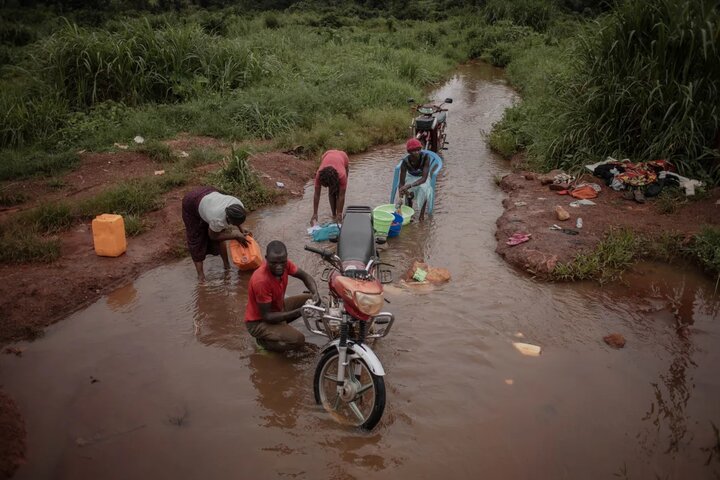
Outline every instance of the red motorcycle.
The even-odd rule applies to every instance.
[[[322,348],[314,377],[314,389],[315,401],[343,423],[370,430],[379,422],[384,412],[386,397],[384,380],[385,372],[381,363],[366,341],[370,339],[384,337],[389,333],[394,322],[394,314],[380,311],[384,305],[383,284],[393,280],[390,270],[383,270],[375,247],[375,240],[370,207],[347,207],[338,240],[337,253],[308,246],[304,248],[321,256],[330,266],[323,274],[323,280],[327,280],[330,294],[326,306],[309,303],[302,308],[302,316],[306,326],[311,332],[328,337],[331,341]]]
[[[442,107],[443,105],[452,103],[452,98],[446,98],[444,102],[439,105],[431,104],[415,104],[415,99],[409,98],[408,103],[415,105],[414,109],[419,115],[414,118],[411,125],[411,134],[421,142],[424,149],[428,149],[436,153],[444,149],[447,143],[446,138],[447,113],[448,109]]]

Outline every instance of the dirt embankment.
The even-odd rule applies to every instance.
[[[670,214],[661,212],[656,199],[649,199],[643,204],[623,198],[622,192],[618,192],[606,187],[601,180],[589,175],[579,181],[595,182],[603,187],[597,198],[593,198],[594,206],[572,207],[568,204],[577,199],[550,190],[548,185],[542,185],[538,174],[522,171],[505,176],[500,183],[501,188],[509,194],[503,202],[504,213],[497,221],[497,245],[496,252],[516,267],[542,277],[547,277],[558,263],[569,262],[579,253],[593,250],[612,227],[627,227],[641,234],[654,235],[665,232],[674,232],[688,236],[697,232],[704,225],[720,225],[720,189],[713,190],[707,198],[678,206],[676,211]],[[532,234],[529,241],[513,246],[506,245],[506,241],[517,232]],[[554,210],[559,204],[569,213],[569,220],[559,221]],[[561,228],[578,231],[577,236],[549,228],[556,223]],[[582,228],[576,228],[577,217],[582,217]]]
[[[205,165],[198,168],[191,183],[164,195],[164,207],[145,216],[151,227],[148,231],[129,239],[127,253],[117,258],[97,257],[94,252],[90,222],[79,223],[59,235],[61,246],[61,258],[50,264],[0,265],[0,278],[5,279],[0,285],[0,346],[12,341],[38,337],[44,328],[148,270],[186,252],[183,226],[181,216],[181,203],[183,195],[203,181],[201,173],[218,168],[218,165]],[[60,177],[62,188],[49,187],[47,179],[35,179],[19,182],[7,182],[2,187],[6,193],[21,192],[29,199],[23,204],[0,212],[0,222],[16,214],[44,202],[75,201],[92,196],[120,182],[153,176],[155,171],[164,168],[147,156],[136,152],[119,151],[106,153],[84,153],[79,168]],[[249,162],[267,187],[277,192],[276,201],[281,202],[290,197],[302,195],[304,185],[314,172],[314,161],[283,153],[274,152],[254,155]],[[196,148],[211,148],[223,153],[229,150],[229,145],[214,139],[184,136],[167,143],[175,153],[188,152]],[[275,182],[282,182],[285,187],[279,188]]]

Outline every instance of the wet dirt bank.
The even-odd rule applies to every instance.
[[[565,478],[713,478],[720,474],[720,453],[714,425],[720,425],[720,380],[715,369],[720,359],[720,302],[711,283],[692,268],[640,262],[625,277],[626,283],[599,287],[594,283],[548,284],[509,267],[496,253],[496,225],[506,195],[492,180],[509,172],[508,165],[490,152],[480,136],[516,98],[497,69],[479,65],[463,67],[435,96],[455,98],[449,116],[450,149],[445,152],[434,214],[425,224],[412,223],[383,248],[382,256],[399,279],[416,258],[449,270],[453,280],[437,289],[416,291],[393,285],[387,288],[388,307],[398,318],[390,336],[372,345],[387,372],[388,405],[379,427],[367,434],[337,424],[313,402],[312,380],[316,358],[312,355],[277,355],[258,352],[243,324],[248,274],[223,272],[218,258],[208,262],[208,283],[198,286],[190,259],[182,259],[153,269],[47,330],[44,338],[15,345],[24,355],[0,355],[0,383],[17,402],[28,431],[28,460],[17,471],[16,478],[267,478]],[[258,210],[248,222],[262,244],[275,238],[286,242],[291,260],[318,279],[324,266],[316,256],[304,252],[306,224],[311,214],[312,189],[307,185],[302,199]],[[392,171],[404,151],[394,145],[352,158],[347,204],[386,204]],[[543,348],[539,357],[522,356],[512,345],[519,339]],[[620,332],[627,342],[623,349],[610,348],[602,338]],[[675,333],[678,322],[686,326],[690,334],[682,338]],[[299,282],[291,281],[288,295],[300,293]],[[323,343],[299,325],[311,343]],[[328,218],[327,204],[323,198],[320,214]]]
[[[0,346],[14,340],[31,339],[41,336],[45,327],[88,305],[102,296],[133,280],[142,273],[186,254],[184,227],[181,216],[181,202],[184,194],[200,184],[191,182],[191,184],[174,190],[163,196],[164,207],[143,217],[151,226],[146,233],[128,239],[128,251],[118,258],[97,257],[94,252],[90,222],[81,222],[59,236],[61,243],[61,258],[50,264],[0,265],[0,276],[6,280],[0,284]],[[86,155],[81,166],[63,177],[66,185],[62,193],[56,192],[49,198],[41,192],[30,205],[51,201],[76,200],[101,191],[119,182],[133,178],[141,178],[164,166],[152,161],[147,155],[124,151]],[[306,182],[314,172],[315,161],[277,152],[254,155],[249,161],[266,187],[276,193],[275,203],[282,203],[293,197],[301,196]],[[229,148],[225,143],[212,139],[185,136],[167,143],[177,151],[190,151],[194,148],[210,147],[222,153]],[[199,182],[202,172],[219,168],[218,164],[199,167],[194,182]],[[41,189],[45,180],[35,180],[35,189]],[[25,205],[15,212],[6,211],[5,215],[17,214],[29,206]],[[22,182],[19,188],[33,190],[28,182]],[[279,181],[286,186],[280,189],[275,185]]]
[[[559,195],[541,183],[539,174],[522,171],[503,176],[499,186],[509,195],[503,201],[504,211],[497,221],[496,239],[497,243],[496,252],[515,267],[541,277],[547,277],[558,263],[569,263],[577,254],[592,251],[605,236],[611,228],[624,227],[651,237],[674,233],[687,237],[698,232],[705,225],[720,225],[720,188],[713,189],[707,198],[679,206],[675,212],[670,214],[661,212],[655,199],[649,199],[643,204],[624,199],[621,193],[605,187],[594,200],[595,206],[570,207],[569,203],[578,200],[567,195]],[[528,242],[513,246],[506,245],[506,241],[517,232],[532,234]],[[559,221],[554,210],[559,204],[569,213],[569,220]],[[553,224],[577,231],[578,235],[570,235],[550,228]],[[587,175],[583,180],[604,185],[600,179]],[[581,229],[576,228],[577,217],[582,218],[583,224]]]

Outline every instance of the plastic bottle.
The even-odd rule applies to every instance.
[[[583,222],[581,217],[578,217],[576,222],[576,226],[579,230],[580,229],[583,227]]]

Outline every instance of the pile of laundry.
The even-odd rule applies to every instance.
[[[554,191],[559,195],[568,195],[578,199],[589,199],[596,198],[603,188],[595,183],[586,183],[574,184],[576,177],[561,172],[551,177],[547,176],[541,178],[541,184],[548,185],[550,190]]]
[[[705,186],[702,182],[681,176],[676,173],[676,168],[669,162],[665,160],[657,160],[633,163],[627,159],[619,160],[609,157],[604,161],[584,166],[596,176],[602,178],[607,186],[617,191],[626,190],[626,198],[635,200],[640,203],[644,203],[646,197],[657,196],[665,186],[678,186],[684,189],[686,196],[695,195],[695,189]]]

